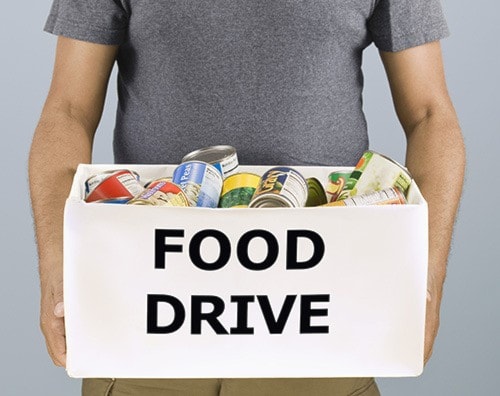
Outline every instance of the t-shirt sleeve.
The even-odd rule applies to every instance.
[[[430,42],[439,40],[448,36],[449,32],[440,1],[441,0],[376,0],[374,10],[368,22],[368,28],[375,44],[380,50],[385,51],[394,52],[421,45]]]
[[[76,39],[100,44],[119,45],[125,40],[128,26],[128,14],[120,0],[53,0],[52,7],[44,28],[44,30],[50,33]]]

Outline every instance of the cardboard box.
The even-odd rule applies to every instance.
[[[322,208],[230,209],[180,208],[87,203],[83,201],[85,179],[104,170],[128,168],[137,171],[144,180],[172,175],[174,165],[80,165],[65,210],[64,241],[64,283],[67,347],[67,371],[72,377],[158,378],[416,376],[422,372],[428,245],[427,205],[415,184],[410,190],[409,205]],[[326,182],[328,174],[336,168],[294,167],[306,177],[314,176]],[[270,167],[242,167],[241,170],[261,174]]]

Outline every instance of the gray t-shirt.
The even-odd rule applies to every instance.
[[[237,147],[241,164],[278,164],[353,165],[368,145],[366,121],[362,109],[363,77],[361,67],[363,50],[373,42],[383,51],[397,51],[441,39],[448,34],[439,0],[196,0],[55,0],[44,30],[59,35],[100,44],[119,44],[118,104],[114,142],[115,161],[121,163],[178,163],[183,155],[195,149],[216,144],[228,144]]]

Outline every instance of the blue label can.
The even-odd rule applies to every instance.
[[[172,182],[180,186],[186,195],[191,206],[198,207],[204,207],[217,208],[223,182],[222,175],[214,166],[204,162],[198,161],[189,161],[181,164],[174,170]]]

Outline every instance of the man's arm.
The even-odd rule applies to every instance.
[[[29,175],[31,196],[38,248],[41,289],[41,301],[40,322],[50,356],[56,365],[65,366],[66,350],[64,326],[63,297],[63,215],[65,200],[68,196],[74,173],[79,163],[89,163],[91,159],[93,137],[101,116],[109,77],[116,55],[117,47],[93,44],[61,37],[58,40],[53,77],[49,93],[38,125],[34,134],[29,161]]]
[[[440,44],[436,42],[394,53],[380,52],[387,73],[397,114],[407,137],[406,165],[417,183],[429,206],[429,260],[428,293],[424,355],[426,363],[430,357],[439,325],[439,313],[443,287],[454,222],[460,199],[464,175],[465,161],[465,150],[461,132],[457,117],[446,88]]]

